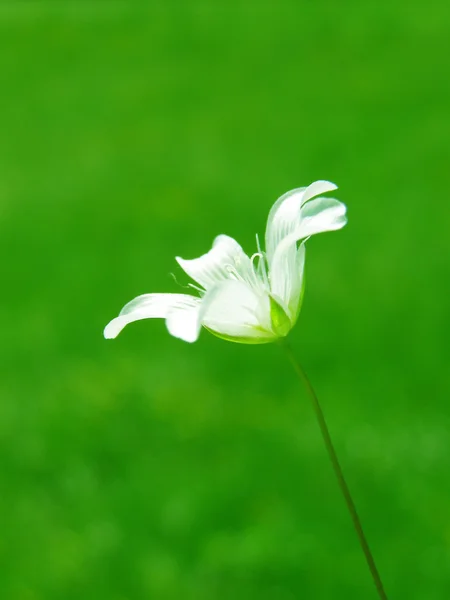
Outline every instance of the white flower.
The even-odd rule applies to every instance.
[[[144,294],[129,302],[122,310],[119,316],[111,321],[104,330],[105,338],[115,338],[126,325],[134,321],[149,318],[164,318],[169,332],[174,336],[191,343],[197,340],[202,326],[223,339],[244,343],[269,343],[287,335],[296,322],[301,306],[304,282],[305,241],[312,235],[342,228],[347,222],[345,205],[336,199],[316,196],[337,189],[335,185],[326,181],[317,181],[306,187],[289,191],[276,201],[269,213],[265,237],[266,251],[262,252],[257,238],[258,250],[250,259],[233,238],[221,234],[216,238],[210,251],[197,259],[187,260],[177,257],[177,261],[182,268],[198,285],[188,284],[198,292],[200,297],[184,294]]]

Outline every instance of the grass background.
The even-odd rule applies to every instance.
[[[349,227],[308,242],[306,303],[291,339],[321,398],[336,445],[391,599],[436,600],[450,597],[449,243],[450,212],[448,208],[450,8],[443,2],[211,2],[119,3],[112,1],[24,1],[0,2],[0,597],[9,600],[173,600],[285,600],[317,598],[368,599],[376,597],[332,473],[307,399],[277,346],[247,347],[224,343],[205,333],[192,347],[167,335],[163,322],[141,322],[127,328],[114,343],[102,340],[102,329],[126,302],[139,293],[180,290],[169,274],[186,284],[173,256],[194,257],[206,251],[217,233],[233,235],[252,253],[272,202],[287,190],[321,178],[335,180],[349,211]]]

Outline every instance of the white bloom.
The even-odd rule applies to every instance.
[[[244,343],[267,343],[287,335],[296,322],[301,306],[304,282],[305,243],[310,236],[318,233],[340,229],[346,224],[346,207],[340,201],[319,195],[336,189],[335,185],[326,181],[317,181],[306,187],[289,191],[276,201],[269,213],[266,231],[266,252],[262,252],[258,241],[258,251],[250,258],[233,238],[221,234],[216,238],[210,251],[197,259],[187,260],[177,257],[177,261],[182,268],[198,285],[189,285],[199,292],[199,297],[185,294],[145,294],[134,299],[123,308],[119,316],[111,321],[104,330],[104,338],[115,338],[126,325],[137,320],[149,318],[164,318],[169,332],[174,336],[189,342],[197,341],[202,325],[216,335],[227,340]]]

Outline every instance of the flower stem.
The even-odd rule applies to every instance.
[[[334,448],[326,422],[320,404],[313,388],[305,372],[295,356],[291,348],[284,339],[281,344],[285,351],[300,380],[304,383],[312,404],[323,438],[325,445],[341,490],[343,495],[355,529],[357,534],[360,545],[365,557],[380,599],[383,600],[388,600],[377,568],[366,538],[353,500],[346,482]]]

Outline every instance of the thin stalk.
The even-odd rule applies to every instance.
[[[295,356],[289,344],[284,340],[281,344],[297,374],[305,386],[313,407],[323,438],[328,454],[340,488],[343,495],[362,549],[380,599],[383,600],[388,600],[377,568],[362,527],[361,522],[344,476],[333,445],[325,418],[319,402],[314,390],[305,372]]]

